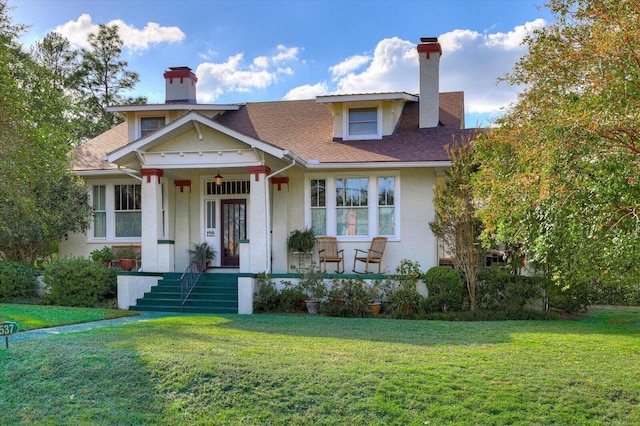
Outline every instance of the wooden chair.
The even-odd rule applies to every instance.
[[[353,272],[359,273],[374,273],[368,270],[370,264],[378,264],[378,275],[381,271],[381,263],[387,241],[387,237],[374,237],[371,243],[371,246],[369,250],[364,250],[356,249],[354,260]],[[362,272],[356,271],[356,262],[365,262],[365,270]]]
[[[326,273],[326,263],[337,263],[336,273],[344,273],[344,259],[343,250],[338,250],[336,237],[328,236],[321,236],[317,238],[318,256],[322,271]]]

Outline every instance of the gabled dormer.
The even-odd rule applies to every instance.
[[[386,93],[351,95],[338,95],[320,96],[315,99],[317,103],[325,104],[332,112],[333,116],[334,140],[369,140],[380,139],[393,134],[396,128],[404,106],[405,102],[417,102],[419,98],[415,95],[401,92],[397,93]]]

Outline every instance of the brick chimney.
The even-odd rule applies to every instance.
[[[427,37],[421,38],[421,42],[417,47],[419,56],[420,84],[419,128],[434,128],[438,126],[439,122],[439,62],[442,54],[442,50],[437,37]]]
[[[164,72],[166,98],[165,103],[170,104],[196,104],[196,88],[197,78],[190,68],[186,66],[180,67],[170,67],[169,70]]]

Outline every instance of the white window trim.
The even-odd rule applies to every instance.
[[[164,117],[166,126],[168,119],[167,115],[162,113],[156,112],[147,112],[143,113],[137,113],[135,120],[135,131],[136,139],[142,138],[142,128],[141,124],[142,118],[159,118]]]
[[[94,222],[92,217],[90,226],[87,232],[87,243],[107,243],[130,244],[140,244],[143,237],[125,237],[115,238],[115,185],[129,185],[133,184],[140,185],[140,181],[134,180],[119,179],[106,182],[90,182],[88,190],[89,196],[89,205],[93,207],[93,186],[105,186],[106,228],[106,237],[95,238],[93,235]]]
[[[343,140],[357,140],[382,139],[382,122],[383,118],[382,109],[382,102],[350,102],[343,104]],[[349,135],[349,110],[357,108],[376,108],[377,112],[377,131],[375,134],[355,135]]]
[[[328,236],[336,236],[339,241],[369,241],[374,237],[378,236],[379,229],[378,214],[378,177],[394,177],[394,227],[395,235],[387,236],[389,241],[401,241],[401,213],[400,172],[396,170],[386,170],[388,171],[364,172],[349,172],[315,173],[305,175],[304,190],[304,205],[305,227],[311,227],[312,223],[311,216],[311,179],[324,179],[326,183],[326,231]],[[354,178],[356,177],[366,177],[369,181],[368,189],[369,193],[368,208],[369,231],[368,235],[350,236],[337,235],[337,209],[335,196],[336,188],[336,180],[342,178]]]

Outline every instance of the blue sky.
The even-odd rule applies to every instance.
[[[130,68],[140,74],[140,81],[133,94],[148,97],[150,103],[164,102],[164,82],[162,74],[170,66],[190,66],[199,78],[197,90],[198,103],[227,103],[309,98],[330,93],[363,93],[397,91],[418,93],[418,70],[415,46],[424,36],[438,36],[443,50],[440,71],[440,91],[465,91],[467,128],[487,124],[487,120],[516,99],[517,89],[495,80],[510,71],[517,60],[526,52],[519,44],[526,33],[549,23],[552,18],[549,10],[538,7],[542,0],[395,0],[391,1],[361,0],[208,0],[9,0],[13,22],[31,26],[21,39],[26,48],[51,31],[57,31],[79,46],[86,42],[86,36],[100,24],[117,23],[125,45],[123,56]]]

